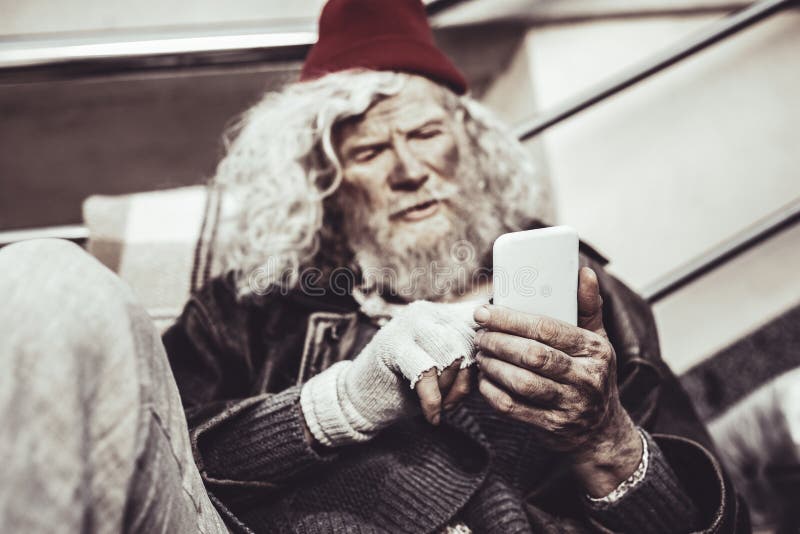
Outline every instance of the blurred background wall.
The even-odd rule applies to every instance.
[[[800,99],[800,13],[794,9],[775,16],[562,123],[529,144],[548,171],[557,194],[558,221],[576,226],[582,236],[611,259],[611,269],[635,288],[646,291],[671,272],[759,220],[800,197]],[[0,230],[80,223],[80,201],[92,193],[121,193],[201,183],[211,176],[222,151],[219,135],[234,118],[264,92],[295,79],[298,61],[267,61],[258,65],[222,64],[192,68],[177,61],[157,70],[108,73],[103,71],[54,78],[22,72],[0,76]],[[474,93],[512,125],[519,124],[705,27],[746,2],[629,0],[620,1],[470,0],[433,18],[439,41],[469,75]],[[244,36],[268,30],[313,31],[322,0],[237,0],[226,2],[76,0],[70,3],[0,0],[0,59],[18,50],[109,42],[231,34]],[[773,320],[800,302],[800,227],[786,231],[658,303],[655,309],[666,359],[678,374]]]
[[[230,0],[225,2],[178,0],[143,0],[136,2],[121,0],[79,0],[72,2],[55,2],[51,0],[27,0],[23,2],[3,0],[2,4],[4,16],[0,21],[0,34],[7,36],[49,35],[59,33],[90,32],[115,32],[137,30],[149,32],[160,29],[166,30],[240,26],[264,27],[278,21],[297,20],[304,21],[316,17],[325,0]]]

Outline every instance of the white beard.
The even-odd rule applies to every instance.
[[[472,283],[493,243],[500,234],[511,230],[504,227],[499,213],[502,208],[492,195],[484,190],[485,186],[474,165],[461,165],[463,171],[458,174],[458,186],[448,182],[434,190],[426,185],[421,192],[429,198],[439,198],[447,208],[449,228],[440,238],[425,246],[408,239],[406,235],[398,235],[403,229],[392,224],[387,213],[374,211],[362,203],[350,204],[345,223],[345,229],[351,250],[355,251],[355,260],[362,273],[365,290],[377,290],[382,296],[408,301],[423,299],[434,301],[450,300],[464,295],[472,288]]]

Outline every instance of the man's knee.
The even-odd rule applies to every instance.
[[[20,502],[31,499],[35,488],[62,510],[86,509],[102,510],[102,517],[113,525],[121,522],[127,497],[126,492],[136,468],[138,445],[143,439],[142,381],[138,354],[148,348],[141,343],[150,343],[158,349],[158,339],[146,327],[147,316],[135,304],[124,283],[79,247],[60,240],[37,240],[15,244],[0,250],[0,291],[4,292],[0,310],[0,422],[9,430],[0,440],[0,454],[11,459],[0,472],[4,478],[20,487]]]
[[[113,273],[80,247],[68,241],[57,239],[38,239],[16,243],[0,249],[0,282],[4,293],[12,292],[10,287],[23,288],[22,292],[31,300],[40,296],[58,299],[63,293],[109,291],[120,291],[126,294],[127,288]]]
[[[67,321],[70,315],[77,319],[92,319],[96,326],[100,326],[104,318],[119,312],[125,312],[127,307],[123,303],[134,305],[134,299],[128,286],[95,258],[78,246],[68,241],[56,239],[40,239],[16,243],[0,249],[0,291],[6,303],[5,311],[17,315],[41,313],[51,317],[57,315]]]
[[[4,302],[0,307],[0,322],[7,331],[3,348],[15,353],[29,352],[36,346],[45,357],[45,348],[74,349],[68,352],[91,358],[90,354],[100,355],[110,342],[117,346],[130,336],[131,329],[148,329],[148,316],[135,301],[128,286],[113,273],[81,248],[67,241],[48,239],[27,241],[11,245],[0,250],[0,289]],[[86,350],[87,346],[98,350]]]

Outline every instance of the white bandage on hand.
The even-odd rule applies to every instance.
[[[301,390],[301,407],[309,429],[317,441],[326,446],[338,446],[368,440],[380,430],[401,418],[417,413],[419,403],[411,391],[424,372],[436,368],[438,373],[461,358],[461,369],[474,364],[474,333],[477,326],[472,317],[475,304],[442,304],[425,301],[417,301],[408,305],[381,329],[354,360],[338,362],[306,383]]]

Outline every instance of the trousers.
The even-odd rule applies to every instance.
[[[124,282],[75,244],[58,240],[32,240],[0,248],[0,528],[3,532],[48,533],[189,533],[216,534],[229,532],[205,490],[193,458],[187,426],[176,385],[157,329]]]

